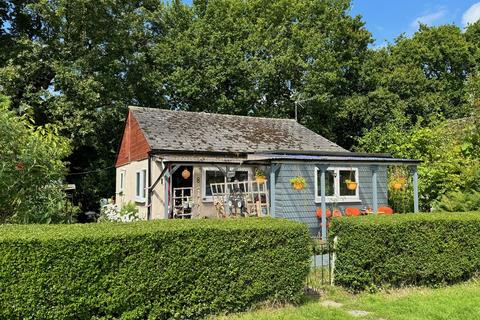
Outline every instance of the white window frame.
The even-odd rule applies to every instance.
[[[143,170],[136,171],[135,178],[135,201],[138,202],[142,203],[146,202],[146,169],[141,169]],[[140,189],[138,185],[140,179],[140,181]],[[140,191],[140,194],[137,192]],[[136,178],[138,177],[141,179]],[[142,187],[143,184],[143,189]]]
[[[339,203],[344,202],[361,202],[359,195],[359,186],[360,188],[359,179],[359,172],[358,168],[346,167],[327,167],[326,171],[334,171],[334,196],[326,196],[325,201],[329,203],[335,202]],[[355,196],[340,196],[340,171],[355,171],[355,180],[357,183],[357,187],[355,191]],[[321,203],[321,196],[318,195],[319,187],[318,183],[319,173],[319,168],[315,168],[315,202]]]
[[[221,171],[216,167],[202,167],[201,186],[200,184],[202,199],[203,202],[213,202],[213,196],[207,196],[206,193],[206,171]],[[253,176],[253,171],[251,167],[243,167],[235,169],[235,172],[248,172],[248,180],[251,180]],[[226,181],[226,177],[224,177],[224,181]]]
[[[119,193],[123,193],[125,188],[125,184],[126,170],[122,170],[120,171],[119,182]]]

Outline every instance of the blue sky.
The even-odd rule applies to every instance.
[[[361,14],[366,23],[367,29],[371,32],[376,41],[375,46],[381,46],[388,42],[393,42],[394,39],[403,32],[409,35],[413,34],[418,28],[418,23],[421,22],[430,25],[436,25],[450,23],[454,23],[462,28],[469,22],[474,22],[480,18],[480,0],[447,0],[433,1],[411,0],[353,0],[351,15]]]

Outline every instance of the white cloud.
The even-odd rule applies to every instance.
[[[444,17],[447,11],[446,9],[442,7],[437,10],[437,11],[426,14],[422,16],[417,17],[416,19],[412,21],[410,25],[412,29],[417,29],[420,23],[428,25],[431,25]]]
[[[475,23],[476,21],[480,19],[480,2],[476,2],[478,3],[473,4],[470,8],[465,11],[462,17],[462,22],[465,27],[469,24]]]

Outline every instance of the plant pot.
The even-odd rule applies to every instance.
[[[266,182],[266,177],[264,176],[256,176],[256,182],[258,183],[262,183]]]
[[[346,184],[346,188],[351,191],[356,190],[358,186],[358,183],[356,182],[347,182]]]
[[[292,184],[293,188],[296,190],[300,190],[304,189],[305,185],[304,183],[300,182],[295,182],[293,183]]]

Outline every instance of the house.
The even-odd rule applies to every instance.
[[[130,107],[116,161],[116,202],[121,205],[132,200],[137,204],[142,219],[163,219],[185,217],[210,217],[226,211],[236,210],[241,207],[246,208],[248,200],[238,198],[238,194],[251,194],[258,213],[300,221],[308,225],[312,233],[317,233],[322,225],[316,215],[317,208],[322,208],[323,213],[332,205],[342,208],[353,207],[361,208],[371,207],[375,213],[378,207],[387,204],[387,165],[408,165],[413,173],[415,211],[418,211],[418,180],[416,168],[419,161],[408,159],[397,159],[385,154],[367,154],[350,152],[292,120],[177,111],[150,108]],[[294,190],[290,180],[297,176],[305,178],[306,186],[301,190]],[[267,181],[256,183],[255,171],[265,172]],[[355,180],[357,187],[353,190],[346,188],[346,180]]]

